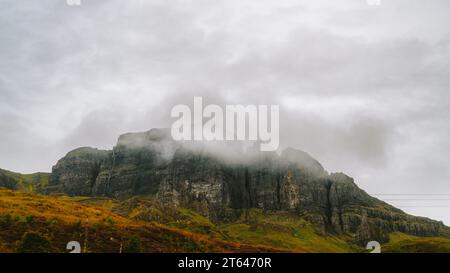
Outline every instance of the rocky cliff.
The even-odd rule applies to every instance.
[[[304,152],[289,148],[284,150],[281,154],[257,151],[253,148],[234,143],[197,144],[192,142],[175,142],[171,138],[168,130],[154,129],[147,132],[121,135],[116,146],[110,151],[82,148],[70,152],[54,166],[46,192],[63,192],[72,196],[94,196],[127,197],[139,195],[152,195],[164,202],[193,209],[215,221],[226,221],[238,216],[239,212],[248,208],[258,208],[269,211],[294,211],[315,224],[321,232],[350,235],[356,242],[365,243],[369,240],[386,241],[388,233],[397,231],[420,236],[450,236],[449,228],[439,222],[424,218],[410,216],[395,208],[367,194],[356,185],[351,177],[341,173],[328,174],[319,162]]]

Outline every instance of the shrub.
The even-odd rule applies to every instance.
[[[132,236],[124,248],[123,252],[126,253],[141,253],[142,251],[142,247],[140,238],[136,236]]]
[[[23,236],[19,246],[17,250],[17,252],[22,253],[48,253],[52,252],[52,249],[50,241],[44,236],[38,233],[32,232],[26,232]]]
[[[33,224],[34,222],[34,216],[32,215],[29,215],[25,216],[25,222],[28,224]]]
[[[13,220],[10,214],[8,214],[0,216],[0,227],[4,229],[9,228],[12,224]]]

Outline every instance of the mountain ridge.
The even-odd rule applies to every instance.
[[[240,210],[255,208],[270,211],[294,211],[316,225],[323,234],[345,234],[351,236],[360,246],[371,240],[387,241],[390,233],[401,232],[416,236],[440,236],[449,237],[450,229],[441,222],[422,217],[411,216],[392,206],[369,195],[358,187],[352,178],[342,173],[328,173],[319,162],[306,153],[289,147],[279,155],[274,152],[260,152],[254,147],[246,147],[239,143],[232,142],[201,144],[193,142],[178,142],[171,139],[167,129],[153,129],[146,132],[125,134],[120,136],[116,146],[111,150],[101,150],[85,147],[71,151],[53,167],[45,193],[61,192],[73,196],[104,196],[116,198],[123,198],[135,196],[153,196],[165,203],[191,209],[212,220],[226,222],[238,218]]]

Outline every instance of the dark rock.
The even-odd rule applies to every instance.
[[[282,152],[280,156],[275,153],[260,152],[253,149],[246,149],[235,143],[228,143],[205,145],[193,142],[175,142],[171,138],[168,130],[153,129],[147,132],[122,135],[113,151],[103,151],[90,148],[83,148],[70,152],[54,166],[47,192],[61,191],[70,195],[89,195],[119,197],[128,197],[142,195],[156,196],[163,203],[191,208],[214,220],[224,220],[230,215],[230,211],[251,208],[258,208],[266,210],[285,210],[296,211],[315,224],[321,232],[348,234],[354,237],[355,241],[362,244],[369,240],[385,241],[387,233],[398,231],[420,236],[450,236],[449,229],[439,222],[423,218],[411,216],[377,199],[370,196],[356,185],[351,177],[341,173],[328,174],[319,162],[304,152],[290,148]]]
[[[94,186],[102,167],[106,165],[110,152],[87,147],[83,147],[70,152],[52,168],[52,173],[49,180],[49,185],[46,192],[61,191],[70,195],[87,196],[92,195]]]

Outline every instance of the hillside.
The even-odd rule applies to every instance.
[[[116,252],[128,242],[141,245],[140,250],[146,252],[244,252],[248,251],[317,252],[364,252],[368,241],[378,241],[390,252],[447,252],[450,238],[450,229],[441,222],[422,217],[411,216],[396,208],[369,195],[357,186],[352,178],[342,173],[328,173],[318,161],[305,152],[291,148],[286,149],[279,154],[272,152],[261,152],[255,147],[245,147],[237,142],[213,143],[175,142],[166,129],[153,129],[147,132],[122,134],[113,150],[103,150],[87,147],[75,149],[59,160],[50,174],[40,173],[25,175],[0,169],[0,186],[11,190],[1,190],[0,203],[0,251],[22,251],[21,244],[30,236],[46,244],[46,251],[65,251],[65,244],[72,240],[83,242],[88,252]]]
[[[383,251],[389,253],[450,253],[450,239],[446,238],[436,237],[419,237],[408,235],[401,233],[394,233],[390,235],[390,241],[383,246]]]
[[[24,191],[33,192],[39,192],[46,188],[48,185],[50,174],[41,172],[30,174],[22,174],[1,169],[0,170],[0,187],[2,187]]]
[[[152,198],[134,198],[123,200],[104,198],[58,196],[44,196],[37,194],[0,189],[0,252],[68,252],[65,245],[72,240],[80,242],[84,252],[127,252],[240,252],[368,252],[363,248],[356,246],[348,236],[323,235],[314,225],[297,215],[287,212],[264,212],[258,209],[243,210],[240,218],[228,223],[215,223],[189,209],[165,205]],[[438,237],[423,238],[399,233],[391,233],[389,242],[382,245],[383,252],[450,252],[449,246],[450,240]],[[24,248],[26,233],[38,234],[41,238],[38,248]],[[135,247],[137,241],[139,248]]]
[[[121,240],[125,244],[132,238],[137,237],[142,244],[142,252],[313,252],[336,252],[363,251],[362,249],[347,243],[342,238],[320,235],[310,223],[292,215],[274,214],[263,218],[262,211],[251,210],[244,213],[242,218],[233,223],[215,224],[199,214],[184,208],[168,207],[152,199],[146,198],[134,198],[122,201],[105,198],[50,196],[18,192],[4,189],[0,191],[0,251],[5,252],[14,252],[20,247],[24,234],[31,231],[39,233],[49,241],[51,246],[47,251],[54,252],[66,252],[65,247],[68,241],[87,242],[87,251],[92,252],[119,252]]]
[[[286,149],[279,154],[272,152],[260,152],[257,147],[245,147],[235,142],[213,143],[179,142],[173,141],[168,130],[162,129],[153,129],[147,132],[127,134],[120,136],[116,146],[110,151],[84,147],[70,152],[55,165],[49,178],[49,185],[43,192],[50,193],[63,193],[73,196],[83,196],[121,198],[129,198],[137,196],[148,196],[156,199],[162,203],[192,210],[213,222],[227,223],[236,221],[242,217],[242,211],[252,209],[268,212],[292,213],[311,223],[325,236],[343,236],[351,238],[353,243],[362,246],[373,240],[383,243],[388,241],[390,233],[399,232],[420,237],[450,237],[450,229],[440,222],[425,218],[411,216],[396,208],[369,195],[358,187],[352,178],[342,173],[328,173],[318,161],[305,152],[291,148]]]
[[[283,250],[268,246],[251,245],[229,240],[223,240],[219,238],[199,233],[195,233],[155,222],[140,221],[111,212],[108,207],[112,200],[99,200],[98,205],[89,204],[86,198],[73,198],[61,196],[44,196],[36,194],[18,192],[4,189],[0,189],[0,252],[15,252],[21,249],[24,235],[28,232],[36,233],[44,239],[46,247],[38,252],[68,252],[65,245],[70,241],[77,241],[83,244],[87,252],[119,252],[122,242],[124,250],[133,239],[140,243],[142,252],[278,252]],[[295,251],[303,251],[299,249]]]

